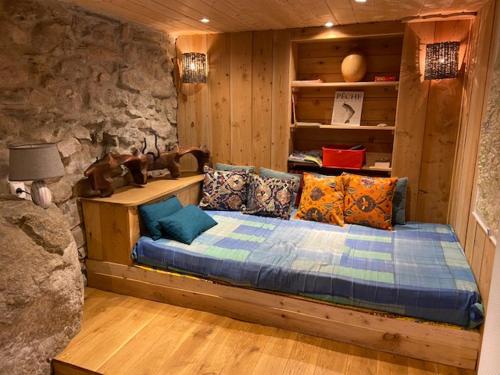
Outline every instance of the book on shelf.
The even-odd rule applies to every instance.
[[[323,166],[321,154],[322,156],[322,154],[321,150],[312,150],[314,151],[302,152],[294,152],[288,157],[288,161],[292,162],[303,163],[314,165],[321,167]]]
[[[395,75],[375,75],[374,80],[376,82],[392,82],[397,81],[397,76]]]
[[[311,122],[297,121],[295,124],[295,126],[304,127],[319,127],[323,124],[316,122]]]
[[[342,125],[350,125],[359,126],[361,122],[361,115],[363,103],[364,93],[363,91],[336,91],[335,96],[331,124]]]

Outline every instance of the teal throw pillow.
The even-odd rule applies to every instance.
[[[218,224],[212,217],[198,207],[193,205],[188,205],[170,216],[162,218],[160,221],[159,220],[164,237],[187,244],[189,244],[202,233]]]
[[[156,203],[143,205],[139,206],[139,213],[143,223],[147,230],[150,237],[154,240],[158,240],[161,236],[161,228],[159,220],[163,218],[173,214],[181,209],[182,209],[182,205],[178,198],[174,196],[166,200],[161,201]]]
[[[398,224],[403,225],[407,223],[405,218],[406,214],[405,208],[406,210],[406,197],[407,193],[408,177],[404,177],[402,178],[398,178],[394,192],[393,201],[392,224]]]

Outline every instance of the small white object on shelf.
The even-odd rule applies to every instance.
[[[322,83],[324,82],[320,79],[317,79],[313,80],[293,80],[292,83],[292,87],[293,85],[310,84],[315,84]]]

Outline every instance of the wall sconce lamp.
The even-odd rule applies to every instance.
[[[206,83],[207,81],[206,54],[200,53],[191,52],[189,53],[182,53],[182,83]]]
[[[458,76],[459,54],[460,42],[440,42],[442,43],[427,44],[426,48],[425,65],[425,74],[424,76],[425,80],[433,80],[440,79],[455,78]]]

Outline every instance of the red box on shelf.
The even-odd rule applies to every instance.
[[[343,169],[360,169],[364,166],[366,157],[366,148],[354,150],[349,149],[353,146],[341,145],[333,145],[331,146],[326,146],[322,148],[323,156],[323,166],[327,167]]]

